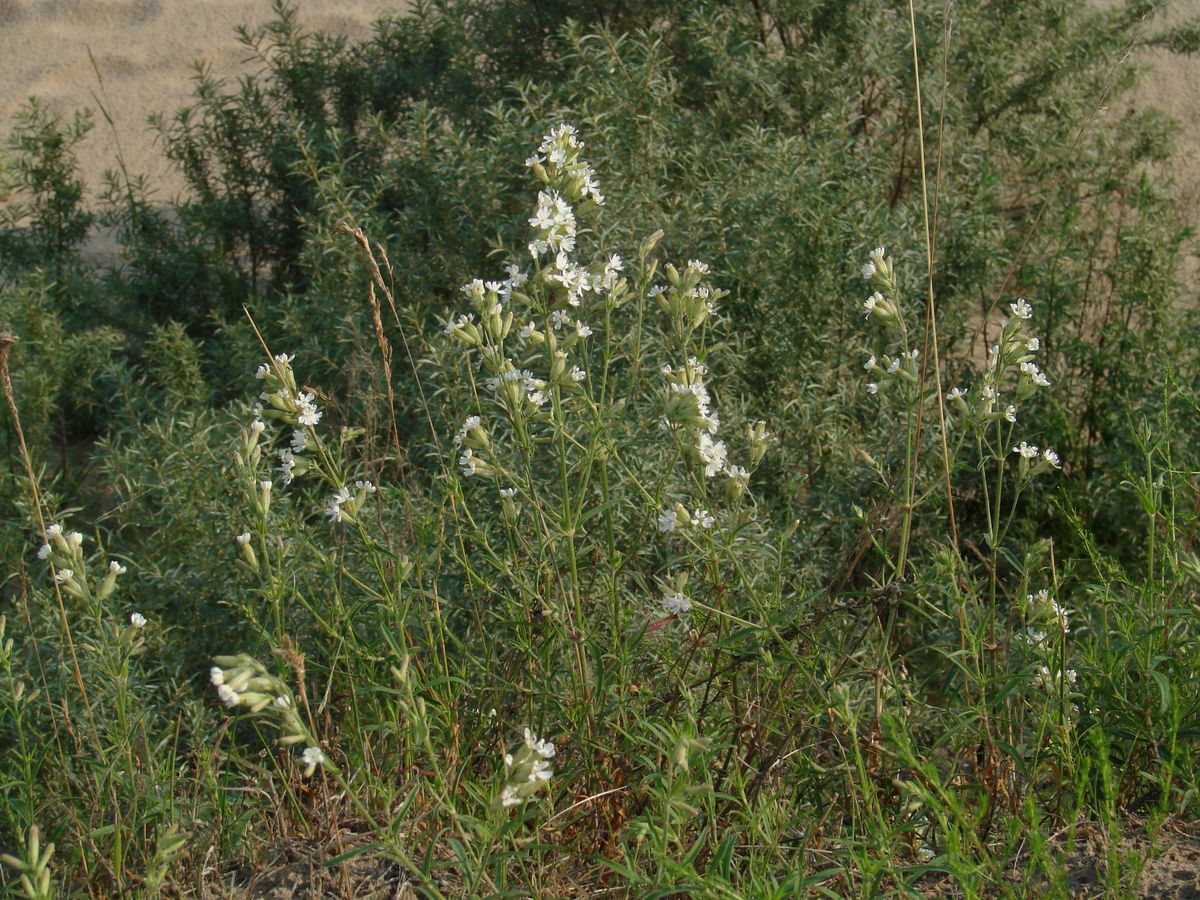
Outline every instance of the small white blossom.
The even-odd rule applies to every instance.
[[[1038,455],[1039,449],[1036,445],[1030,445],[1021,440],[1020,444],[1013,448],[1013,452],[1028,460],[1036,459]]]
[[[724,442],[713,438],[709,431],[703,429],[699,434],[699,455],[701,460],[705,465],[705,476],[711,478],[724,469],[727,463],[727,450]]]
[[[303,751],[302,760],[305,766],[305,772],[306,776],[310,776],[318,766],[321,766],[326,760],[325,755],[318,746],[309,746]]]
[[[108,567],[110,574],[116,576],[122,575],[127,572],[127,568],[115,560],[111,560]]]
[[[1017,317],[1024,320],[1030,319],[1032,315],[1032,310],[1029,304],[1023,297],[1010,304],[1010,308]]]
[[[691,609],[692,603],[691,599],[680,591],[668,590],[663,593],[663,606],[667,613],[671,615],[681,616],[686,613]]]
[[[130,617],[130,624],[136,629],[141,629],[146,625],[147,621],[143,615],[137,612],[133,612]]]
[[[464,475],[469,476],[475,475],[478,470],[477,462],[474,457],[472,450],[470,448],[466,448],[463,454],[460,456],[458,461]]]
[[[51,554],[52,550],[49,544],[44,544],[38,549],[37,555],[40,560],[47,560]]]
[[[659,532],[666,533],[672,532],[676,529],[678,520],[678,514],[674,509],[669,509],[664,511],[657,516],[657,527]]]

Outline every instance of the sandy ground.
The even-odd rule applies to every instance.
[[[271,19],[271,0],[0,0],[0,138],[10,133],[13,114],[34,94],[54,110],[68,114],[81,107],[96,109],[98,96],[114,122],[110,128],[99,115],[81,162],[85,183],[92,196],[99,190],[104,169],[113,167],[119,147],[130,172],[148,174],[163,200],[179,190],[181,181],[168,170],[145,119],[155,111],[169,114],[189,100],[195,61],[204,61],[218,76],[233,77],[252,68],[246,63],[246,49],[237,42],[233,29],[239,25],[257,26]],[[300,22],[309,29],[343,33],[355,39],[370,36],[372,22],[389,9],[405,8],[405,0],[298,0]]]

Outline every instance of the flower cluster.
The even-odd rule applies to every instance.
[[[231,709],[241,707],[250,714],[268,721],[278,729],[280,745],[290,746],[303,743],[307,745],[302,756],[306,776],[312,775],[316,768],[325,762],[325,757],[301,718],[291,691],[278,677],[271,675],[259,661],[245,654],[234,656],[218,656],[210,670],[210,682],[216,689],[220,700]]]
[[[750,473],[743,467],[729,464],[727,444],[716,436],[720,426],[719,418],[711,406],[711,400],[704,378],[708,370],[696,357],[690,357],[685,365],[677,369],[665,364],[660,371],[668,385],[664,421],[668,429],[695,431],[695,452],[707,478],[711,478],[723,472],[728,475],[736,493],[740,493],[748,483]],[[763,427],[756,433],[752,428],[750,435],[753,447],[764,448],[769,436]],[[761,451],[755,450],[756,455],[761,459]]]
[[[1048,666],[1043,665],[1036,670],[1033,676],[1032,683],[1034,687],[1051,693],[1058,693],[1063,686],[1064,672],[1060,670],[1052,672]],[[1077,672],[1072,669],[1066,669],[1065,674],[1066,683],[1068,690],[1077,683]]]
[[[879,322],[892,337],[898,339],[900,346],[894,354],[870,355],[863,367],[871,379],[866,386],[868,394],[877,395],[887,381],[896,381],[911,389],[919,380],[919,350],[907,347],[907,330],[900,309],[899,289],[893,259],[887,256],[885,248],[880,246],[870,252],[868,261],[862,266],[862,275],[876,290],[862,303],[865,316]]]
[[[1034,593],[1028,594],[1026,598],[1025,610],[1028,624],[1021,636],[1022,640],[1029,646],[1036,649],[1047,648],[1070,633],[1069,611],[1059,605],[1045,588]],[[1052,629],[1052,633],[1048,633],[1047,628]]]
[[[315,395],[311,392],[302,392],[298,389],[291,365],[294,355],[277,354],[270,363],[260,365],[256,371],[256,378],[263,381],[266,388],[260,395],[260,399],[271,407],[263,412],[265,416],[283,421],[296,427],[306,426],[314,427],[323,415],[315,403]]]
[[[542,185],[529,224],[534,233],[529,245],[534,272],[527,276],[516,263],[506,267],[507,277],[501,281],[472,280],[461,288],[472,309],[448,319],[444,332],[474,354],[476,369],[483,373],[480,380],[512,423],[549,422],[557,407],[546,408],[563,392],[578,390],[589,378],[585,367],[571,355],[595,334],[592,326],[581,315],[590,297],[605,296],[614,303],[627,292],[622,259],[617,254],[589,267],[574,260],[578,224],[574,204],[599,205],[603,202],[593,170],[579,155],[583,147],[573,126],[561,125],[546,134],[537,153],[526,162]],[[471,416],[454,437],[459,469],[465,477],[503,474],[503,469],[477,416]],[[526,368],[513,361],[512,343],[518,343]],[[546,369],[535,375],[533,361],[540,357]],[[523,324],[513,325],[518,311]]]
[[[549,780],[553,774],[549,761],[557,754],[553,743],[536,737],[529,729],[525,727],[523,744],[515,751],[504,755],[505,782],[498,799],[500,807],[510,808],[521,804],[536,794]]]
[[[965,388],[956,387],[947,394],[947,398],[963,418],[981,423],[1000,420],[1016,424],[1018,405],[1033,395],[1038,389],[1050,386],[1050,380],[1034,361],[1033,354],[1042,348],[1040,339],[1027,333],[1028,323],[1032,317],[1032,306],[1023,298],[1009,304],[1013,315],[1003,323],[999,338],[990,348],[982,384],[977,397],[973,399]],[[1014,450],[1026,465],[1037,458],[1038,449],[1022,441]],[[1048,448],[1044,453],[1040,471],[1061,467],[1057,454]]]
[[[667,533],[675,531],[678,526],[691,527],[704,531],[711,529],[715,523],[715,518],[709,510],[701,508],[696,508],[689,512],[687,508],[680,503],[676,503],[674,506],[665,510],[657,516],[657,527],[660,532]]]
[[[313,430],[323,415],[316,403],[314,393],[299,390],[291,364],[295,357],[285,353],[276,355],[269,363],[261,364],[256,371],[256,378],[263,381],[267,390],[260,392],[260,399],[268,407],[256,406],[249,436],[245,440],[244,452],[251,453],[265,428],[262,417],[273,418],[293,427],[288,447],[280,450],[278,456],[282,484],[287,485],[310,468],[311,462],[302,455],[313,442]],[[257,463],[258,453],[254,452],[252,462]]]
[[[46,527],[44,541],[37,554],[38,558],[52,563],[54,581],[70,596],[86,601],[104,601],[115,591],[118,577],[126,573],[127,568],[115,560],[108,561],[103,579],[94,587],[87,574],[87,561],[83,552],[83,535],[78,531],[65,532],[60,524],[55,523]]]
[[[337,489],[331,498],[325,512],[331,521],[337,523],[355,522],[357,514],[361,509],[367,498],[377,492],[377,487],[369,480],[357,480],[354,484],[355,489],[353,494],[348,486],[343,486]]]
[[[716,288],[704,279],[711,272],[707,264],[695,259],[689,260],[682,273],[669,263],[664,267],[669,283],[665,286],[656,285],[650,289],[649,296],[656,299],[661,309],[667,314],[678,337],[684,340],[716,314],[718,301],[729,293]]]

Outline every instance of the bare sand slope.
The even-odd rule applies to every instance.
[[[0,139],[11,131],[13,116],[31,94],[65,115],[81,107],[97,107],[93,94],[100,96],[116,127],[111,129],[100,116],[81,159],[84,180],[92,197],[99,190],[103,171],[114,166],[118,143],[130,172],[150,175],[161,199],[179,191],[180,181],[171,175],[146,125],[147,116],[153,112],[171,113],[187,101],[192,85],[194,60],[210,64],[216,76],[231,77],[248,70],[245,48],[237,42],[233,29],[239,25],[258,26],[272,18],[271,0],[0,0]],[[299,0],[299,19],[307,29],[344,33],[356,39],[370,35],[372,22],[389,9],[405,8],[405,0]],[[88,54],[89,47],[103,81],[103,92]]]

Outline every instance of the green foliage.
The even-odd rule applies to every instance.
[[[566,895],[609,888],[644,896],[770,897],[1064,891],[1077,829],[1096,821],[1111,841],[1098,865],[1109,892],[1129,891],[1137,866],[1115,847],[1123,821],[1195,817],[1198,794],[1196,332],[1179,277],[1193,235],[1172,200],[1172,124],[1153,112],[1107,116],[1136,76],[1124,60],[1138,45],[1194,50],[1193,26],[1159,32],[1149,3],[915,4],[915,11],[821,0],[487,3],[422,3],[360,43],[305,31],[294,9],[277,2],[272,23],[238,35],[258,71],[232,85],[199,68],[192,104],[156,124],[188,191],[168,205],[137,174],[114,175],[93,210],[74,171],[90,125],[28,108],[9,140],[0,231],[0,319],[20,338],[5,358],[29,456],[6,414],[0,546],[11,563],[0,599],[0,838],[15,890],[156,895],[268,864],[282,845],[319,845],[348,893],[369,854],[389,856],[424,895]],[[80,249],[97,221],[116,230],[120,260],[89,262]],[[921,74],[923,135],[917,124],[913,37]]]

